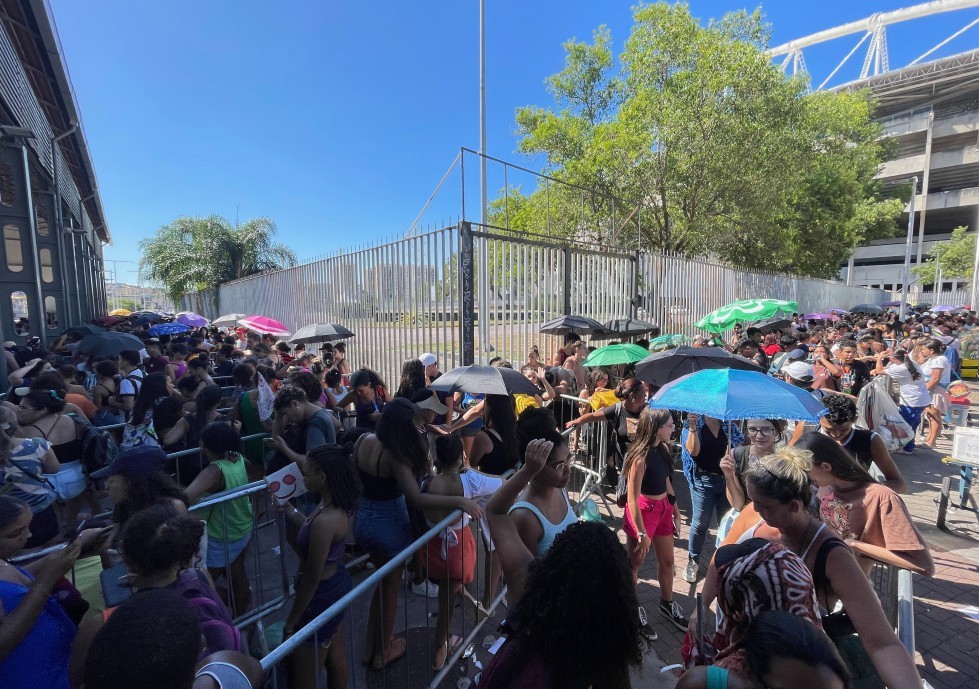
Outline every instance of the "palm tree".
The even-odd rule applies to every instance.
[[[139,246],[142,252],[139,268],[141,277],[163,285],[175,305],[186,292],[214,290],[215,299],[219,284],[258,273],[281,269],[295,265],[297,260],[294,252],[286,246],[272,241],[277,228],[271,218],[255,218],[235,227],[220,216],[213,215],[209,217],[181,217],[160,228],[154,237],[141,241]]]

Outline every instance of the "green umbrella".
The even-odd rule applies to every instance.
[[[660,336],[650,340],[650,351],[659,351],[674,347],[680,346],[690,341],[690,338],[681,334],[670,334]]]
[[[636,363],[649,355],[648,351],[638,345],[626,343],[609,345],[598,349],[591,353],[582,364],[586,367],[592,367],[609,366]]]
[[[748,321],[760,321],[783,313],[790,314],[799,310],[796,302],[776,299],[751,299],[737,301],[722,307],[703,317],[695,326],[711,332],[717,333],[725,331],[733,327],[736,323]]]

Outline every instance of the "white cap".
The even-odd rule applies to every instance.
[[[438,415],[442,415],[446,414],[448,410],[446,406],[439,401],[438,397],[434,394],[433,394],[422,401],[415,404],[420,408],[430,410]]]
[[[782,370],[786,376],[795,380],[806,382],[811,381],[814,376],[814,369],[812,365],[804,361],[794,361],[784,366]]]
[[[435,354],[426,352],[427,353],[423,353],[419,356],[419,360],[427,367],[433,365],[437,363],[437,358]]]

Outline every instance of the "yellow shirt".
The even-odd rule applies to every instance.
[[[604,390],[600,391],[596,391],[590,398],[589,403],[592,409],[596,411],[606,407],[612,406],[620,401],[618,397],[615,396],[614,390]]]

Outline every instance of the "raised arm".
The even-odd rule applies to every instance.
[[[535,557],[522,540],[516,525],[509,512],[517,498],[533,477],[538,474],[543,467],[554,446],[553,442],[537,439],[529,442],[525,456],[525,464],[512,477],[500,486],[486,504],[487,518],[497,554],[500,560],[508,588],[508,598],[513,605],[522,597],[527,577],[527,570]]]

